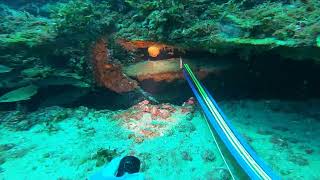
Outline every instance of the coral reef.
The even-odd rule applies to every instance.
[[[168,57],[174,56],[178,57],[187,51],[203,51],[217,55],[236,54],[245,59],[262,52],[269,52],[293,59],[306,60],[310,59],[319,61],[320,26],[319,21],[320,5],[318,0],[298,1],[264,0],[259,2],[245,1],[210,1],[206,0],[200,1],[191,0],[183,1],[167,1],[157,0],[152,2],[144,0],[133,1],[81,0],[72,0],[68,1],[32,1],[2,2],[0,6],[0,76],[0,92],[5,92],[23,87],[32,84],[39,86],[39,92],[43,92],[47,86],[74,86],[82,91],[84,87],[95,91],[95,81],[113,91],[120,93],[135,90],[138,84],[126,76],[127,72],[122,73],[123,66],[128,67],[130,62],[140,62],[148,59],[155,60],[161,59],[161,53],[165,52]],[[149,75],[128,76],[142,80],[152,79],[156,81],[172,81],[181,78],[181,73],[173,72],[163,72],[154,76]],[[101,37],[108,43],[108,48],[99,52]],[[99,61],[98,53],[106,53],[104,58]],[[200,72],[203,76],[207,76],[207,69]],[[57,82],[60,77],[62,83]]]
[[[199,2],[191,0],[187,2],[163,2],[158,1],[148,2],[141,0],[130,4],[136,13],[134,17],[131,12],[125,15],[126,21],[122,21],[121,28],[118,33],[121,37],[134,40],[139,39],[157,40],[165,43],[180,45],[180,47],[205,49],[214,53],[229,53],[238,49],[246,49],[250,51],[255,51],[254,46],[260,46],[259,50],[267,51],[279,47],[288,47],[293,49],[297,47],[311,47],[316,45],[316,39],[320,29],[319,18],[319,1],[309,1],[306,3],[299,1],[294,1],[289,3],[285,3],[280,1],[274,2],[264,1],[253,6],[245,6],[243,2],[231,1],[223,3],[204,1]],[[319,55],[317,52],[312,58],[319,59]],[[283,56],[285,53],[281,51],[276,51]]]
[[[125,92],[132,91],[133,89],[137,88],[137,84],[135,81],[130,79],[123,74],[119,65],[113,64],[109,61],[108,53],[107,51],[106,42],[102,39],[98,41],[97,42],[93,49],[93,58],[92,56],[93,65],[95,76],[97,83],[116,92],[120,93]]]
[[[53,30],[53,20],[41,17],[37,17],[25,11],[19,11],[12,9],[4,4],[0,4],[0,49],[3,50],[10,47],[13,48],[18,48],[14,46],[23,47],[31,47],[39,45],[47,42],[54,39],[56,35]]]
[[[59,48],[60,52],[67,50],[66,54],[71,55],[70,51],[71,49],[59,43],[59,34],[55,28],[56,24],[55,20],[52,18],[38,16],[28,13],[28,11],[20,11],[14,8],[1,4],[0,7],[1,11],[0,26],[1,31],[0,40],[0,57],[1,63],[5,65],[6,68],[1,65],[1,76],[0,84],[1,94],[5,92],[12,91],[16,89],[22,88],[31,84],[38,86],[38,91],[43,92],[49,86],[58,86],[62,87],[70,85],[80,88],[74,91],[89,87],[88,76],[84,76],[85,73],[82,68],[80,73],[74,65],[67,66],[67,64],[73,60],[64,58],[66,57],[59,56],[59,53],[53,48]]]

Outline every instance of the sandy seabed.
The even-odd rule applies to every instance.
[[[85,107],[72,108],[54,107],[49,107],[25,114],[14,111],[0,112],[0,180],[32,180],[36,179],[63,180],[73,180],[84,179],[98,170],[116,156],[131,155],[137,156],[142,162],[141,170],[144,174],[146,179],[231,179],[229,174],[216,146],[203,116],[197,105],[192,110],[182,106],[170,105],[173,110],[167,117],[155,116],[143,109],[137,118],[137,109],[131,108],[127,110],[115,111],[89,109]],[[320,101],[315,100],[302,102],[271,100],[239,100],[220,102],[221,107],[237,129],[241,133],[256,152],[281,176],[285,179],[320,179]],[[164,107],[160,105],[156,107],[160,109]]]

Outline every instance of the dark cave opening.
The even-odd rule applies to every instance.
[[[240,58],[237,54],[230,54],[226,56],[217,56],[200,51],[187,53],[185,58],[203,58],[208,60],[207,63],[215,59],[227,59],[236,65],[219,74],[213,74],[206,77],[202,82],[217,100],[236,99],[243,99],[247,98],[252,99],[266,99],[303,100],[320,98],[320,85],[317,78],[320,77],[320,64],[312,60],[300,60],[287,59],[275,54],[271,53],[256,54],[245,60]],[[147,87],[147,91],[151,92],[156,96],[163,98],[164,101],[176,104],[180,104],[189,97],[193,95],[185,81],[177,81],[174,83],[170,83],[164,84],[150,81],[141,82],[143,87]]]

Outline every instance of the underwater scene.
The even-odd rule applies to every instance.
[[[183,180],[234,180],[259,179],[320,180],[320,0],[93,0],[0,0],[0,180]]]

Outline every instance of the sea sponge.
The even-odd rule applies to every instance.
[[[151,46],[148,48],[148,52],[151,57],[157,57],[160,53],[160,48],[156,46]]]

